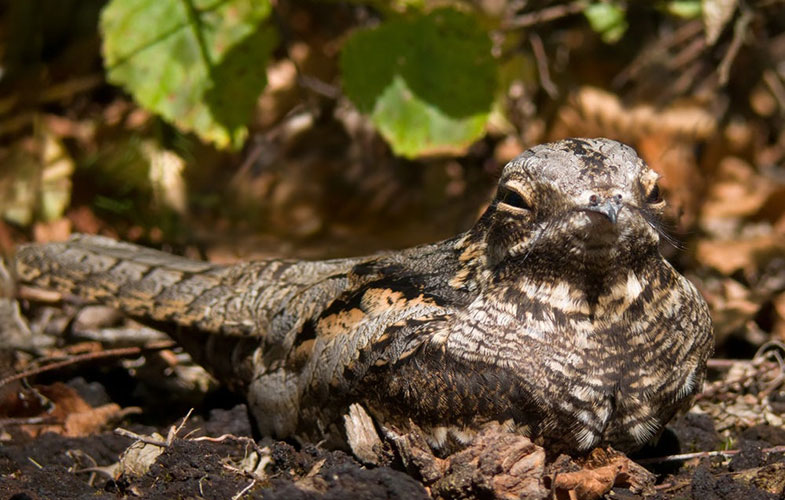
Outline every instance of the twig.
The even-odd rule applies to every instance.
[[[193,408],[190,408],[187,413],[183,418],[181,422],[177,427],[173,429],[174,436],[176,436],[182,429],[192,414],[194,410]]]
[[[256,485],[256,479],[253,479],[250,484],[249,484],[232,497],[232,500],[237,500],[240,498],[252,488]]]
[[[680,489],[691,484],[691,481],[682,481],[680,482],[675,481],[666,483],[659,484],[654,486],[655,491],[661,492],[665,490]]]
[[[704,30],[703,23],[699,20],[691,21],[676,29],[671,36],[666,36],[661,39],[662,49],[667,50],[673,47],[681,46],[691,38],[702,33]]]
[[[777,388],[785,378],[785,361],[779,351],[785,352],[785,344],[778,341],[771,341],[762,345],[758,350],[752,360],[712,360],[706,365],[716,367],[730,368],[736,364],[745,364],[757,368],[753,371],[733,380],[722,381],[704,391],[696,396],[696,400],[704,399],[715,395],[721,391],[736,384],[742,384],[747,381],[759,377],[765,373],[779,368],[780,373],[769,384],[762,394],[765,395]],[[776,362],[776,367],[771,365]]]
[[[153,445],[158,446],[164,448],[168,447],[171,443],[167,441],[157,439],[147,436],[141,435],[125,429],[119,427],[114,429],[115,434],[130,438],[144,443]]]
[[[785,88],[782,81],[775,71],[768,69],[763,72],[763,80],[766,85],[777,101],[780,108],[780,113],[785,115]]]
[[[695,39],[680,51],[668,59],[668,68],[671,70],[677,70],[683,66],[695,60],[705,51],[707,47],[705,38],[701,37]]]
[[[248,437],[231,435],[232,434],[224,434],[216,438],[212,437],[206,436],[190,439],[193,441],[205,441],[209,442],[218,443],[231,439],[239,442],[251,445],[258,454],[262,455],[269,451],[262,448],[252,439]]]
[[[730,45],[718,67],[718,82],[720,86],[724,86],[728,82],[731,65],[735,59],[742,44],[747,31],[747,28],[752,18],[750,11],[745,9],[740,17],[734,25],[734,34]]]
[[[754,360],[740,359],[718,359],[709,359],[707,362],[707,367],[715,369],[728,369],[732,368],[736,365],[741,364],[752,364]]]
[[[583,0],[579,0],[569,4],[563,5],[557,5],[532,12],[513,18],[503,24],[503,29],[523,28],[542,23],[548,22],[570,15],[582,12],[586,8],[586,4]]]
[[[612,84],[615,87],[619,87],[637,76],[643,68],[650,64],[654,60],[667,53],[670,48],[678,46],[682,46],[690,39],[703,33],[703,25],[701,21],[697,20],[688,23],[675,30],[670,36],[665,37],[659,41],[653,46],[638,56],[613,79]]]
[[[742,450],[722,450],[718,451],[709,451],[689,453],[672,455],[660,457],[637,460],[635,461],[641,464],[655,464],[679,461],[684,461],[696,458],[707,458],[719,456],[724,457],[730,457],[739,453]],[[762,449],[762,453],[785,453],[785,445],[781,445],[768,448]]]
[[[301,86],[327,98],[333,99],[337,99],[340,97],[341,93],[340,89],[336,86],[331,84],[311,75],[300,73],[297,79],[297,83]]]
[[[58,418],[53,416],[46,416],[42,417],[17,418],[6,418],[0,419],[0,428],[2,427],[26,425],[47,425],[59,422]]]
[[[535,56],[535,61],[537,66],[540,83],[543,88],[552,99],[558,98],[558,88],[551,79],[549,74],[547,56],[545,52],[543,44],[539,36],[532,32],[529,36],[529,41]]]
[[[162,440],[138,434],[120,427],[115,428],[114,432],[119,435],[131,438],[144,443],[166,448],[170,446],[193,412],[193,408],[191,408],[183,418],[181,422],[177,427],[171,426],[168,432],[166,440]]]
[[[74,78],[61,83],[53,85],[43,90],[38,97],[38,102],[43,104],[53,102],[72,97],[77,94],[95,89],[100,86],[105,84],[105,77],[101,74],[93,74]]]
[[[133,347],[110,349],[98,352],[82,354],[73,356],[63,361],[55,362],[42,366],[17,373],[4,378],[0,379],[0,388],[12,382],[20,380],[29,377],[83,362],[109,358],[136,356],[148,351],[154,351],[170,349],[176,345],[173,341],[163,341],[140,347]]]
[[[72,469],[70,472],[74,474],[87,473],[94,475],[95,473],[99,473],[103,475],[108,479],[111,480],[115,478],[115,476],[108,466],[96,466],[92,467],[88,467],[79,469]]]
[[[782,341],[776,340],[770,340],[761,345],[756,352],[753,358],[753,361],[757,359],[762,358],[766,355],[768,351],[772,349],[776,349],[785,354],[785,345]]]
[[[770,365],[763,365],[752,372],[732,380],[723,381],[715,386],[710,387],[696,396],[696,401],[710,397],[711,397],[724,390],[736,384],[742,384],[749,380],[757,378],[768,371],[774,368]]]
[[[78,469],[77,464],[78,466],[81,458],[86,459],[93,464],[91,468],[99,467],[97,461],[90,455],[82,450],[74,449],[66,451],[66,455],[75,463],[67,469],[72,475],[84,469]],[[87,471],[89,475],[87,482],[92,488],[94,483],[96,474],[95,471]]]

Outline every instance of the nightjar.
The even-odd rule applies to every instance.
[[[627,452],[645,445],[700,389],[713,343],[711,319],[703,297],[660,254],[657,220],[664,206],[655,175],[629,146],[606,139],[570,139],[531,148],[504,167],[493,202],[471,229],[445,241],[367,257],[319,261],[271,260],[225,265],[200,262],[96,236],[75,236],[65,243],[21,246],[15,258],[15,271],[21,282],[54,289],[112,306],[171,335],[218,379],[245,395],[260,431],[276,437],[295,435],[314,440],[342,432],[340,422],[350,404],[361,404],[379,425],[405,430],[411,421],[424,430],[435,449],[467,443],[477,431],[497,422],[555,449],[580,452],[605,443]]]

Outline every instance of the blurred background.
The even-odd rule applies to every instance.
[[[631,144],[659,174],[669,206],[665,226],[676,244],[663,243],[663,253],[702,290],[713,310],[720,356],[751,357],[765,342],[785,339],[785,1],[679,0],[654,2],[454,0],[259,1],[223,0],[27,0],[0,3],[0,251],[8,255],[19,242],[62,240],[73,232],[97,233],[215,262],[283,255],[310,259],[355,255],[442,239],[468,228],[485,207],[503,165],[533,144],[573,136],[606,136]]]

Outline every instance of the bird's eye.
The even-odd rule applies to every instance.
[[[500,199],[501,202],[512,207],[522,209],[528,209],[531,207],[529,205],[520,194],[510,189],[505,189],[502,193]]]
[[[657,204],[662,202],[661,194],[660,190],[659,185],[655,184],[654,186],[647,196],[646,201],[649,204]]]

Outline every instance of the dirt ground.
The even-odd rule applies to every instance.
[[[0,449],[0,498],[12,500],[63,498],[197,498],[214,499],[237,498],[293,499],[320,498],[406,499],[429,498],[429,492],[421,482],[401,470],[400,465],[366,468],[343,451],[328,451],[313,445],[300,446],[263,439],[257,445],[263,452],[267,465],[260,474],[248,466],[248,458],[255,448],[249,445],[251,426],[243,404],[228,410],[214,409],[203,419],[197,416],[191,418],[181,432],[184,437],[172,440],[143,475],[118,474],[111,467],[134,440],[109,431],[77,438],[47,432],[36,438],[23,437],[11,430]],[[634,494],[622,487],[612,489],[612,498],[782,499],[785,480],[785,451],[767,453],[762,450],[785,444],[785,429],[763,424],[746,429],[735,436],[736,448],[742,451],[731,457],[694,458],[684,462],[650,465],[650,470],[658,475],[653,495]],[[711,449],[722,441],[711,419],[703,415],[691,414],[674,422],[666,439],[677,439],[680,446]],[[166,434],[166,429],[136,424],[125,425],[127,429],[144,436],[155,431]],[[216,442],[196,440],[201,436],[222,436],[228,431],[235,437]]]
[[[493,477],[505,473],[498,467],[487,477],[476,461],[455,456],[449,472],[436,479],[423,467],[418,468],[389,446],[384,450],[385,462],[378,466],[364,465],[349,453],[308,443],[275,441],[257,436],[244,403],[218,385],[176,350],[163,349],[123,358],[95,359],[37,375],[34,384],[4,380],[0,391],[5,415],[0,421],[0,499],[99,498],[278,498],[282,499],[315,498],[513,498],[492,485]],[[748,361],[712,361],[709,382],[693,410],[673,421],[656,445],[648,447],[631,458],[650,472],[642,487],[617,475],[601,490],[607,498],[785,499],[785,429],[777,419],[783,403],[780,346],[774,346]],[[542,488],[534,498],[599,498],[583,475],[571,491],[556,490],[557,472],[580,472],[592,468],[578,459],[550,458],[534,481]],[[505,443],[497,453],[504,458],[516,452]]]

